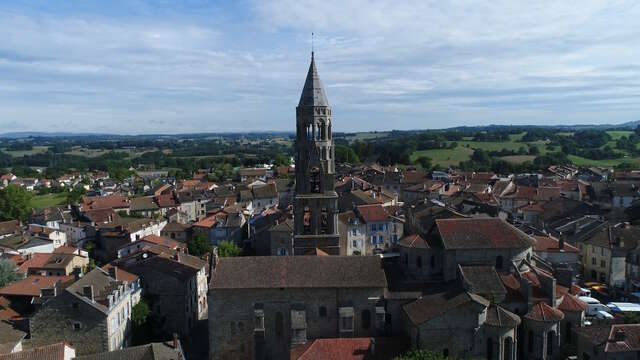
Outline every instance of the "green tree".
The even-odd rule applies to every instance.
[[[273,165],[276,166],[287,166],[291,164],[290,157],[285,154],[281,153],[277,153],[279,154],[276,154],[273,160]]]
[[[201,256],[211,251],[211,246],[209,241],[205,235],[201,233],[195,233],[187,243],[189,254],[196,256]]]
[[[81,187],[76,187],[67,192],[66,200],[67,204],[77,204],[86,193],[86,191],[83,187],[79,186]]]
[[[7,259],[0,259],[0,287],[4,287],[6,285],[19,279],[20,278],[17,272],[17,268],[13,262]]]
[[[427,170],[431,168],[432,166],[432,162],[431,158],[423,156],[418,158],[415,161],[415,163],[420,164],[423,169]]]
[[[23,188],[15,185],[10,185],[0,191],[0,220],[9,220],[18,219],[22,221],[27,221],[28,217],[31,212],[32,208],[30,203],[32,198],[32,194]]]
[[[135,326],[139,327],[145,324],[150,313],[150,310],[148,304],[143,297],[136,305],[132,307],[131,318]]]
[[[233,257],[240,256],[242,253],[242,249],[235,244],[234,242],[228,241],[221,241],[218,246],[218,256],[223,257]]]
[[[395,357],[394,360],[453,360],[453,358],[445,356],[439,353],[433,351],[425,350],[412,350],[401,356]]]

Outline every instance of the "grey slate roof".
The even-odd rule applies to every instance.
[[[210,289],[258,289],[281,288],[382,288],[387,286],[386,276],[382,267],[380,258],[376,256],[353,257],[349,256],[265,256],[263,257],[249,257],[221,258],[211,278]]]
[[[465,288],[469,291],[480,295],[489,299],[492,297],[494,298],[504,297],[506,294],[506,290],[503,285],[502,281],[493,266],[477,265],[479,266],[464,266],[460,265],[459,268]]]
[[[322,83],[319,77],[315,63],[314,57],[312,52],[312,57],[305,83],[303,89],[298,106],[330,106]]]
[[[449,291],[433,294],[425,295],[410,303],[403,306],[403,310],[414,325],[419,325],[425,322],[440,316],[450,311],[453,311],[467,304],[476,303],[486,307],[490,305],[489,301],[477,295],[468,292]]]
[[[67,288],[66,291],[83,300],[105,314],[109,314],[109,308],[105,305],[106,301],[107,295],[111,294],[112,289],[121,283],[109,276],[107,272],[100,268],[95,268]],[[94,298],[93,302],[83,295],[83,288],[85,285],[89,285],[93,286]]]
[[[520,324],[521,320],[519,316],[505,309],[498,305],[493,305],[488,308],[486,320],[485,324],[491,326],[505,328],[514,328]]]

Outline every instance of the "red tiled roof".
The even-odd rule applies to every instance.
[[[53,255],[50,253],[34,253],[28,257],[27,255],[28,259],[22,262],[16,271],[20,274],[26,274],[29,268],[40,268],[44,266],[51,257]]]
[[[173,249],[184,247],[184,245],[180,242],[171,239],[167,237],[160,236],[154,235],[149,235],[144,237],[140,240],[142,240],[158,245],[166,247]]]
[[[66,283],[74,280],[74,275],[66,276],[48,276],[32,275],[12,283],[0,289],[0,295],[5,296],[31,296],[35,297],[40,296],[40,290],[44,288],[51,288],[58,282]]]
[[[21,317],[20,316],[20,314],[11,308],[11,303],[7,298],[0,296],[0,320],[9,320],[17,318]]]
[[[173,193],[169,194],[160,194],[155,196],[156,201],[159,207],[164,208],[177,206],[177,201]]]
[[[391,338],[359,338],[333,338],[331,339],[317,339],[307,344],[296,346],[291,349],[290,359],[295,360],[359,360],[368,359],[375,360],[390,359],[401,354],[406,349],[406,345],[403,340]]]
[[[110,209],[126,208],[129,207],[129,203],[127,199],[120,195],[115,194],[111,195],[105,196],[82,197],[82,210],[85,211],[89,210]]]
[[[559,239],[549,236],[534,236],[536,240],[535,251],[546,252],[559,252],[562,250],[566,252],[579,253],[579,249],[565,242],[563,248],[564,249],[559,249]]]
[[[25,350],[18,352],[4,355],[0,355],[0,360],[65,360],[65,348],[67,345],[63,342],[47,345]]]
[[[558,307],[558,309],[564,312],[568,311],[571,312],[579,312],[587,310],[587,305],[576,297],[569,294],[565,294],[563,300]]]
[[[386,221],[391,216],[387,212],[381,205],[377,204],[371,205],[361,205],[357,207],[358,212],[364,220],[364,221],[368,223],[373,222],[377,222]]]
[[[79,250],[77,247],[66,245],[62,246],[61,246],[55,249],[53,253],[56,254],[79,254]]]
[[[116,276],[118,281],[126,281],[130,283],[137,281],[138,277],[137,275],[128,272],[119,267],[115,267],[114,265],[110,264],[105,264],[102,269],[108,272],[110,268],[116,268]]]
[[[532,309],[523,317],[530,320],[546,322],[554,322],[561,321],[564,317],[563,312],[550,306],[542,301],[534,305]]]

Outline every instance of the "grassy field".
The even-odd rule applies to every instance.
[[[619,139],[624,136],[628,137],[629,135],[633,133],[633,131],[620,130],[617,130],[613,131],[607,131],[607,132],[611,137],[614,141]]]
[[[501,157],[501,159],[511,163],[521,163],[527,161],[532,161],[537,157],[533,155],[513,155],[511,156],[505,156]]]
[[[446,167],[454,165],[458,165],[462,161],[467,161],[473,153],[473,149],[458,146],[457,148],[453,149],[434,149],[418,151],[414,152],[411,157],[412,161],[420,157],[427,157],[431,159],[434,165],[438,164],[441,166]]]
[[[21,157],[25,155],[31,155],[41,153],[46,153],[49,147],[45,146],[35,146],[30,150],[8,151],[5,149],[7,148],[1,149],[8,154],[9,154],[14,157]]]
[[[65,204],[66,200],[66,193],[51,193],[53,194],[40,195],[34,196],[31,201],[31,206],[37,209],[51,207]]]

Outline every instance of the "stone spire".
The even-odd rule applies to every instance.
[[[314,57],[314,53],[312,52],[311,62],[306,79],[300,99],[298,106],[300,107],[305,106],[329,106],[329,105],[323,85],[319,77],[315,63]]]

